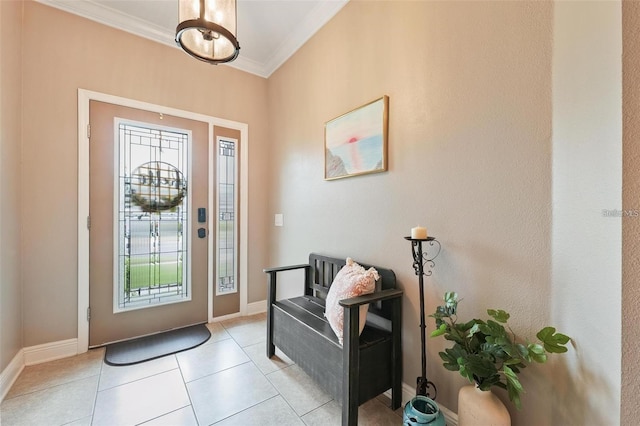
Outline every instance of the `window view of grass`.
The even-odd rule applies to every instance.
[[[125,258],[125,292],[130,293],[140,293],[139,289],[150,289],[165,286],[183,285],[183,257],[181,249],[182,239],[179,223],[175,221],[164,222],[159,226],[151,225],[158,230],[149,234],[149,224],[143,222],[132,226],[132,233],[130,242],[131,254]],[[149,248],[149,246],[163,249],[159,252]]]
[[[149,287],[167,285],[182,284],[182,262],[178,262],[171,264],[148,263],[141,263],[128,266],[129,278],[129,284],[128,288],[130,291]]]
[[[184,251],[182,233],[183,226],[179,215],[174,212],[154,213],[140,217],[134,216],[128,223],[128,231],[125,236],[128,249],[124,258],[125,277],[123,289],[127,299],[146,300],[160,294],[174,294],[181,291],[184,281],[183,275],[184,257]]]

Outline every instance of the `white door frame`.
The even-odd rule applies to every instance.
[[[209,127],[209,151],[215,148],[213,126],[219,126],[237,130],[241,132],[240,148],[240,226],[239,269],[240,315],[247,314],[248,294],[248,263],[248,153],[249,149],[248,124],[153,104],[82,89],[78,89],[78,284],[78,325],[77,352],[82,353],[88,351],[89,341],[89,322],[87,318],[87,311],[89,307],[89,231],[87,227],[87,219],[89,215],[89,104],[92,100],[145,110],[208,123]],[[208,307],[208,321],[213,322],[213,270],[211,264],[213,257],[209,254]],[[213,164],[209,165],[209,177],[213,176]]]

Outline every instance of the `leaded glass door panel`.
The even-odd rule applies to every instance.
[[[213,294],[213,317],[220,317],[238,312],[240,308],[238,265],[239,218],[240,214],[238,207],[239,181],[239,160],[241,147],[238,142],[241,136],[239,131],[214,125],[214,147],[211,160],[215,165],[214,179],[211,185],[215,187],[215,195],[212,199],[211,218],[210,224],[212,232],[216,232],[216,238],[211,241],[211,251],[216,271],[212,274]]]
[[[99,102],[90,101],[90,308],[89,345],[93,346],[207,321],[208,267],[208,217],[198,219],[198,209],[209,206],[209,196],[215,197],[215,188],[209,189],[209,127],[207,123]],[[213,238],[212,245],[215,251],[216,242]]]

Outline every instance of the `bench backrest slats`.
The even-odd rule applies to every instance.
[[[309,263],[311,266],[312,279],[308,288],[306,294],[325,299],[331,285],[335,277],[341,268],[346,264],[346,260],[333,258],[312,253],[309,257]]]
[[[340,259],[326,256],[314,253],[309,254],[310,276],[304,294],[317,297],[321,299],[326,299],[327,294],[334,279],[340,270],[346,263],[346,259]],[[396,288],[396,279],[395,274],[392,270],[373,266],[378,272],[380,278],[376,283],[376,291]],[[379,316],[387,320],[391,320],[391,302],[387,301],[369,305],[369,315]],[[372,266],[361,263],[354,259],[355,262],[367,269]]]

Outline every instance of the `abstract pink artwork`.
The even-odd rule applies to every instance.
[[[327,122],[325,126],[325,179],[329,180],[364,174],[387,171],[388,102],[388,96],[384,96]]]

